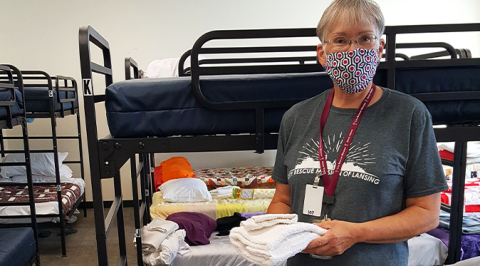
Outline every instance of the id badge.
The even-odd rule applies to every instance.
[[[315,186],[307,184],[306,187],[305,192],[304,205],[303,214],[313,216],[320,217],[322,212],[323,199],[324,193],[324,187],[322,186]]]

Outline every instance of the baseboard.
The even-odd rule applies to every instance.
[[[89,201],[85,202],[81,202],[78,208],[79,209],[83,209],[85,205],[86,207],[87,208],[93,208],[93,202]],[[124,200],[123,202],[123,206],[126,207],[133,207],[133,200]],[[110,208],[113,202],[114,201],[104,201],[104,207],[106,208]]]

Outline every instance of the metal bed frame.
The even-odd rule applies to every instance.
[[[216,31],[207,33],[198,39],[191,51],[191,69],[192,91],[199,102],[207,108],[217,110],[254,109],[256,116],[256,132],[252,134],[137,138],[114,138],[110,136],[99,138],[97,132],[95,104],[105,101],[105,95],[95,95],[91,82],[93,72],[104,75],[106,87],[113,83],[109,43],[97,32],[89,26],[80,28],[79,36],[81,69],[84,88],[84,101],[90,162],[99,162],[91,164],[91,172],[97,239],[97,248],[99,265],[108,265],[106,239],[114,216],[116,215],[120,250],[120,265],[126,265],[126,254],[120,174],[119,169],[130,158],[132,169],[132,181],[135,212],[135,223],[138,265],[142,265],[140,229],[141,219],[146,223],[145,214],[141,212],[151,190],[151,181],[145,170],[148,161],[145,156],[150,153],[192,152],[251,150],[261,154],[265,149],[276,149],[278,133],[264,132],[264,110],[268,108],[281,108],[293,106],[294,101],[277,101],[218,103],[209,101],[203,94],[200,85],[200,76],[211,75],[246,74],[295,73],[317,72],[323,70],[319,64],[299,64],[240,66],[239,65],[216,67],[215,64],[225,63],[224,59],[211,59],[208,65],[199,63],[199,54],[264,53],[277,53],[316,52],[316,46],[233,47],[227,48],[203,48],[204,43],[217,39],[247,39],[266,38],[311,37],[316,36],[314,28],[302,29]],[[381,84],[395,90],[396,69],[430,67],[440,68],[451,67],[480,67],[480,59],[457,59],[457,51],[446,46],[447,54],[432,54],[424,57],[432,58],[449,54],[452,59],[422,60],[406,60],[403,56],[396,54],[396,48],[409,48],[438,47],[443,43],[396,44],[396,36],[400,34],[416,33],[480,31],[480,24],[387,26],[385,32],[387,43],[394,44],[386,47],[386,61],[381,63],[378,69],[387,73]],[[468,141],[480,140],[480,127],[476,125],[464,125],[435,129],[437,142],[455,141],[454,179],[451,209],[450,240],[447,263],[452,263],[460,260],[460,247],[463,212],[464,181],[466,162],[466,147]],[[434,101],[480,99],[480,91],[467,92],[424,93],[411,95],[423,101]],[[101,180],[114,177],[115,199],[105,219]],[[103,65],[95,64],[90,58],[90,42],[100,48],[103,53]],[[137,177],[140,173],[143,186],[141,191],[143,200],[140,206],[136,189]],[[140,154],[142,168],[136,171],[135,154]],[[396,56],[404,59],[396,62]]]
[[[18,138],[23,140],[23,150],[19,151],[25,155],[25,162],[1,162],[0,166],[26,166],[27,182],[29,199],[29,203],[0,203],[0,206],[23,206],[28,205],[30,208],[30,215],[18,216],[0,216],[0,218],[4,219],[21,218],[30,217],[31,221],[28,226],[32,227],[34,235],[36,248],[36,252],[30,260],[30,262],[40,266],[38,235],[34,197],[32,175],[30,160],[30,151],[28,137],[28,131],[25,108],[20,116],[12,117],[11,106],[16,104],[15,90],[18,89],[22,96],[23,107],[25,107],[24,86],[22,72],[17,68],[11,65],[0,65],[0,76],[5,77],[0,80],[0,88],[5,88],[11,91],[12,95],[10,101],[0,101],[0,108],[6,108],[7,118],[0,121],[0,134],[3,134],[3,129],[11,129],[16,126],[20,125],[22,128],[22,137]],[[1,186],[14,186],[19,184],[13,184],[5,183]]]
[[[78,97],[76,80],[70,77],[60,76],[51,77],[48,73],[41,71],[22,71],[24,83],[23,81],[23,87],[39,87],[48,89],[49,101],[49,112],[33,112],[25,109],[27,119],[30,118],[40,119],[44,118],[50,120],[51,130],[51,136],[28,136],[28,140],[52,140],[52,150],[30,150],[31,153],[53,153],[56,179],[56,183],[42,183],[42,185],[57,185],[57,199],[59,206],[63,206],[61,193],[60,166],[58,163],[58,140],[77,140],[80,159],[75,161],[65,161],[62,163],[71,164],[80,164],[80,177],[84,180],[83,148],[82,146],[81,129],[79,108],[74,106],[74,102]],[[70,115],[76,115],[77,119],[77,136],[58,136],[56,131],[58,118],[63,118]],[[66,232],[63,208],[59,207],[59,214],[37,215],[37,217],[59,217],[60,221],[62,256],[67,256],[66,251],[66,239],[65,241]],[[4,150],[4,140],[19,139],[23,137],[13,136],[4,136],[0,133],[0,152],[3,158],[6,153],[21,153],[24,151],[18,150]],[[77,201],[71,210],[65,215],[71,217],[82,201],[84,208],[84,217],[87,216],[86,208],[85,193]],[[60,103],[60,111],[55,111],[55,103]],[[64,108],[65,103],[71,103],[71,108]],[[73,93],[73,98],[69,98],[69,92]],[[63,92],[66,99],[60,99]],[[54,97],[54,89],[56,92],[56,100]],[[29,99],[24,99],[24,101],[29,101]]]

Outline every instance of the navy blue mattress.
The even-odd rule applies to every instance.
[[[255,113],[253,109],[245,110],[218,111],[204,108],[196,99],[192,93],[190,77],[183,78],[149,79],[123,81],[115,83],[108,87],[106,91],[106,107],[108,123],[112,137],[134,137],[184,135],[255,133]],[[299,102],[303,100],[314,96],[331,87],[331,80],[323,73],[311,73],[307,74],[255,75],[211,77],[203,78],[200,84],[206,98],[215,102],[261,101],[262,100],[291,100]],[[265,109],[265,132],[278,132],[283,113],[289,108]]]
[[[132,137],[188,135],[255,133],[255,114],[253,110],[243,110],[221,111],[207,109],[198,102],[191,91],[190,77],[183,78],[131,80],[114,83],[106,89],[106,102],[107,120],[112,137]],[[267,100],[272,101],[291,100],[300,102],[333,87],[330,78],[324,73],[300,74],[243,75],[202,78],[200,85],[205,97],[211,101],[216,102],[260,101]],[[396,69],[396,90],[409,94],[431,92],[456,91],[480,91],[480,68],[456,68],[445,69]],[[434,124],[480,124],[480,100],[465,100],[461,101],[424,102],[432,115]],[[265,109],[265,132],[278,132],[281,119],[287,108]],[[386,86],[386,70],[379,70],[374,80],[376,85]]]
[[[15,104],[10,106],[11,114],[12,112],[12,117],[16,117],[22,115],[22,113],[23,115],[22,96],[20,92],[21,91],[15,90],[16,99],[16,103]],[[12,92],[9,90],[4,88],[0,88],[0,101],[9,101],[11,100]],[[7,107],[0,107],[0,120],[5,120],[7,117]]]
[[[48,93],[48,88],[42,87],[24,87],[25,95],[26,112],[49,112],[50,108],[49,98]],[[61,103],[58,102],[57,97],[57,91],[53,90],[54,94],[53,96],[55,111],[61,111]],[[68,99],[75,98],[75,100],[73,103],[75,108],[79,107],[78,106],[78,101],[76,97],[74,97],[74,92],[68,92]],[[66,110],[72,107],[72,102],[66,102],[63,104],[64,110]],[[60,92],[60,99],[66,99],[66,92]]]
[[[34,234],[32,228],[28,227],[23,228],[6,228],[0,229],[0,265],[17,266],[23,266],[27,264],[35,253],[36,249]]]

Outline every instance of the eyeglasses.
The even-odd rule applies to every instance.
[[[355,38],[350,38],[343,36],[334,37],[334,38],[328,41],[323,42],[326,43],[331,43],[336,50],[340,50],[347,49],[350,47],[353,39],[358,48],[370,49],[373,48],[376,43],[378,39],[378,37],[373,34],[365,34],[359,36]]]

